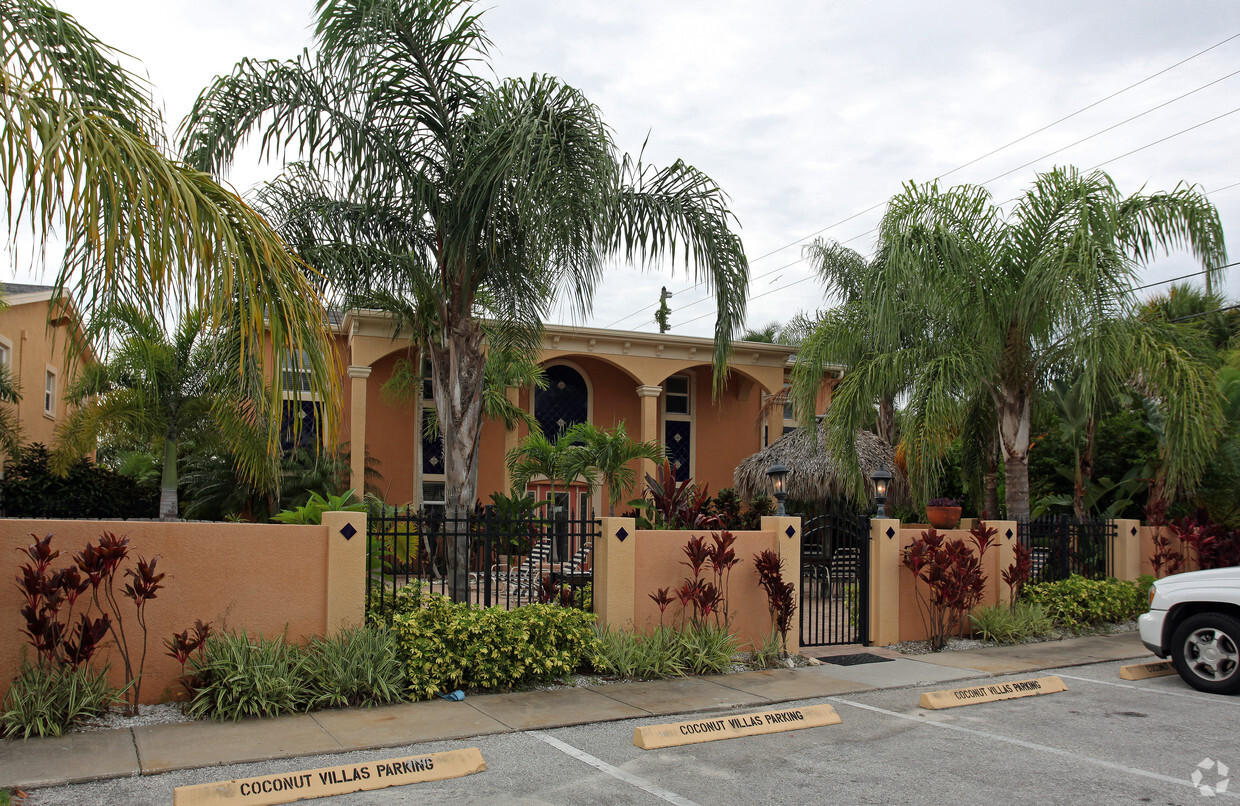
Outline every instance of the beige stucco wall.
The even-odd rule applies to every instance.
[[[26,557],[17,550],[33,542],[30,535],[54,534],[52,547],[62,552],[52,568],[67,566],[73,555],[106,530],[130,538],[130,565],[139,557],[160,556],[156,570],[165,574],[164,587],[147,605],[149,644],[142,693],[143,702],[158,702],[180,695],[178,664],[164,653],[162,640],[193,625],[195,619],[212,622],[213,630],[240,630],[272,636],[282,634],[297,642],[361,620],[365,583],[365,516],[358,513],[327,513],[325,526],[301,526],[189,522],[0,520],[0,550],[5,578],[11,580]],[[25,599],[15,585],[7,583],[0,587],[0,697],[17,670],[22,650],[28,645],[19,611]],[[121,598],[128,640],[136,653],[142,636],[128,599]],[[98,656],[101,662],[110,662],[112,683],[123,684],[121,661],[114,647]],[[339,532],[346,520],[359,531],[347,542]],[[118,578],[118,597],[124,582]]]

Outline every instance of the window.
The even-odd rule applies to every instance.
[[[674,375],[666,379],[664,386],[663,404],[664,408],[664,445],[678,481],[688,480],[692,475],[692,418],[691,377],[687,375]]]
[[[57,371],[53,368],[47,367],[45,377],[44,404],[44,414],[49,417],[56,417],[57,382],[58,380]]]
[[[283,389],[280,441],[282,451],[288,453],[300,449],[317,449],[326,444],[327,437],[322,419],[322,406],[318,396],[312,392],[311,373],[305,351],[297,350],[284,354],[281,365]]]
[[[0,365],[6,370],[12,372],[12,346],[10,341],[4,337],[0,337]]]
[[[434,438],[428,437],[425,427],[428,418],[433,415],[435,407],[431,385],[431,366],[428,358],[424,358],[422,365],[422,407],[417,424],[421,431],[420,444],[420,493],[422,509],[429,514],[443,515],[446,507],[446,482],[443,439],[441,434],[437,434]]]
[[[572,426],[588,421],[589,411],[589,389],[583,376],[575,368],[565,365],[552,365],[545,370],[548,384],[546,389],[534,391],[534,415],[547,439],[554,441]]]

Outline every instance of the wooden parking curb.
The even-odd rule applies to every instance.
[[[300,800],[465,776],[487,770],[479,748],[468,748],[459,750],[346,765],[174,788],[174,806],[197,806],[201,804],[220,804],[252,806],[287,803]]]
[[[1119,678],[1127,680],[1139,680],[1175,674],[1176,671],[1171,661],[1163,661],[1129,665],[1121,667],[1119,671]]]
[[[1049,676],[1039,678],[968,688],[922,693],[920,700],[920,707],[928,709],[942,709],[1067,691],[1067,687],[1058,676]]]
[[[634,730],[633,744],[642,749],[653,749],[765,734],[838,724],[842,721],[832,706],[823,704],[804,707],[709,718],[677,723],[639,727]]]

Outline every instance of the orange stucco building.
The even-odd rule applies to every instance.
[[[66,296],[55,297],[52,286],[1,284],[0,289],[7,307],[0,311],[0,363],[8,369],[21,394],[21,400],[14,406],[23,444],[38,442],[50,446],[56,424],[64,418],[66,409],[63,393],[74,374],[75,362],[92,360],[93,353],[82,342],[79,320],[73,305]],[[79,347],[75,355],[69,348],[71,344]]]
[[[784,345],[736,342],[723,394],[713,398],[712,340],[707,338],[596,329],[556,325],[546,327],[540,362],[548,371],[548,390],[508,389],[508,398],[543,423],[544,433],[584,420],[607,430],[623,422],[630,437],[664,444],[681,477],[691,477],[714,492],[731,485],[735,465],[796,425],[791,412],[780,409],[764,417],[763,402],[786,385],[795,350]],[[434,506],[443,496],[442,458],[437,445],[420,437],[422,412],[432,405],[428,382],[422,397],[397,403],[386,399],[381,390],[402,360],[420,361],[410,340],[394,336],[391,320],[380,312],[349,311],[337,323],[337,346],[346,366],[341,423],[316,438],[350,447],[353,487],[360,490],[365,456],[382,477],[378,491],[387,503]],[[482,429],[478,495],[485,504],[492,492],[510,492],[504,456],[528,433],[523,426],[509,432],[501,422],[487,421]],[[581,487],[559,494],[572,515],[606,514],[607,490],[596,490],[590,498]],[[530,489],[541,499],[549,496],[548,486],[533,484]],[[308,398],[300,403],[308,415],[313,404]],[[637,496],[637,491],[627,491],[622,500]]]

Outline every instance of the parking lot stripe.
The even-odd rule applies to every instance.
[[[836,696],[825,698],[831,701],[935,728],[945,729],[1018,746],[1029,749],[1133,775],[1196,789],[1195,785],[1187,778],[1177,778],[1146,770],[1083,755],[1078,752],[1065,750],[1051,746],[966,727],[950,723],[928,721],[922,718],[846,699]],[[1217,793],[1234,798],[1240,798],[1240,794],[1229,792]]]
[[[1156,689],[1146,686],[1139,686],[1130,684],[1113,682],[1064,674],[1060,674],[1059,677],[1080,681],[1140,691],[1156,695],[1162,695],[1182,698],[1222,705],[1240,705],[1240,702],[1233,701],[1225,695],[1213,695]]]
[[[642,790],[655,797],[677,806],[699,806],[698,804],[673,792],[607,763],[584,751],[541,731],[524,731],[528,735],[535,737],[566,754],[595,768],[606,774]]]

